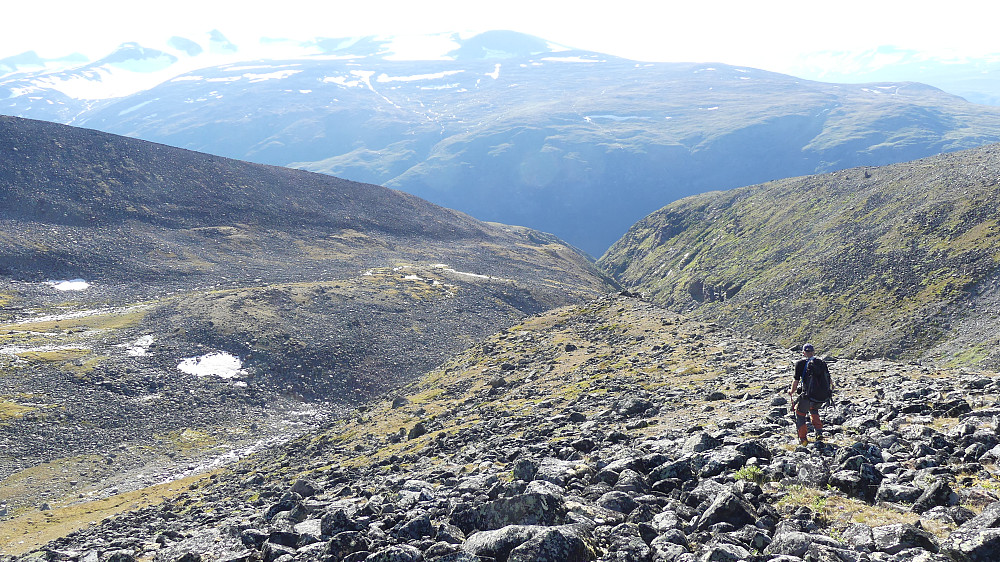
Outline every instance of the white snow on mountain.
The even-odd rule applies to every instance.
[[[216,30],[199,41],[175,36],[161,44],[143,45],[127,43],[105,58],[95,61],[69,57],[61,59],[43,60],[32,54],[6,59],[8,63],[0,63],[0,88],[7,87],[10,99],[30,95],[43,95],[47,91],[59,92],[73,99],[90,101],[123,97],[143,91],[170,80],[205,80],[198,71],[209,68],[229,72],[246,72],[240,76],[212,76],[208,81],[229,82],[245,78],[251,82],[286,78],[294,73],[275,70],[288,65],[279,63],[272,65],[267,61],[315,60],[344,60],[372,58],[395,61],[422,60],[455,60],[465,41],[475,36],[455,33],[423,35],[376,36],[333,39],[319,38],[307,41],[268,38],[249,44],[234,45]],[[349,77],[331,77],[326,80],[346,87],[363,86],[371,87],[371,77],[354,73]],[[447,77],[450,72],[423,75],[405,76],[379,75],[377,82],[432,80]],[[491,54],[504,57],[516,56],[512,51],[477,43],[472,56],[487,57]],[[575,56],[554,56],[544,60],[567,62],[598,62],[592,59]],[[541,43],[549,54],[568,51],[568,47],[552,43]],[[484,75],[497,79],[501,68],[498,62],[493,71]]]
[[[454,71],[446,71],[430,74],[425,74],[409,76],[389,76],[384,73],[380,74],[376,79],[376,82],[382,83],[387,82],[394,82],[398,81],[403,82],[428,80],[441,79],[451,75],[458,74],[464,72],[463,70],[456,70]]]

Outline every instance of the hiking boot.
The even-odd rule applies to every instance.
[[[799,445],[802,446],[806,446],[810,443],[809,442],[807,438],[803,438],[799,439]]]
[[[818,442],[822,442],[824,439],[824,437],[822,433],[820,432],[818,432],[815,437],[815,440]]]

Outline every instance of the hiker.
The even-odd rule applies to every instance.
[[[807,411],[811,418],[811,422],[816,432],[816,440],[822,440],[823,436],[822,430],[823,425],[819,415],[819,408],[831,399],[832,389],[832,383],[827,364],[821,359],[815,356],[815,350],[813,345],[808,343],[803,346],[802,351],[804,358],[796,362],[793,384],[789,393],[792,398],[792,403],[795,413],[798,439],[800,445],[808,445],[808,430],[806,417]],[[796,390],[800,394],[795,398]]]

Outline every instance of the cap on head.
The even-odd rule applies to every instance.
[[[804,352],[813,352],[815,347],[811,344],[807,343],[802,348]]]

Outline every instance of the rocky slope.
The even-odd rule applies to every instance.
[[[431,369],[455,351],[528,315],[602,294],[614,286],[583,254],[550,235],[524,228],[483,222],[393,190],[300,171],[245,163],[63,125],[2,117],[0,121],[0,479],[0,508],[15,512],[70,492],[92,498],[174,477],[205,461],[302,432],[304,419],[313,423]],[[129,487],[121,481],[142,473]]]
[[[483,219],[523,225],[551,232],[598,257],[641,217],[680,197],[775,179],[857,166],[888,164],[1000,141],[1000,108],[975,105],[932,87],[912,82],[830,84],[720,63],[646,63],[554,46],[541,39],[510,32],[493,32],[456,41],[435,60],[398,60],[379,39],[330,39],[316,44],[324,49],[323,56],[210,65],[117,99],[73,99],[62,93],[77,85],[111,78],[92,68],[64,83],[54,76],[0,78],[0,110],[7,113],[68,123],[255,162],[297,167],[400,189]],[[152,54],[133,45],[122,54],[138,57]]]
[[[824,347],[846,356],[922,359],[939,363],[994,365],[998,358],[1000,319],[997,188],[1000,177],[1000,147],[995,145],[884,167],[850,169],[835,173],[782,180],[725,192],[708,193],[673,203],[641,220],[599,260],[600,265],[627,286],[672,309],[721,323],[762,340],[789,344],[813,339]]]
[[[634,298],[608,296],[585,305],[559,309],[535,316],[468,349],[389,399],[368,405],[307,435],[167,495],[166,502],[96,521],[104,512],[91,511],[89,526],[78,517],[87,505],[60,504],[0,527],[8,552],[26,560],[145,560],[544,561],[669,561],[720,560],[955,561],[996,559],[999,516],[997,385],[994,373],[936,369],[881,360],[830,360],[838,391],[835,404],[825,409],[827,440],[796,447],[786,396],[796,352],[744,339],[723,328],[693,321]],[[53,528],[65,531],[82,528],[42,547],[37,541]]]

